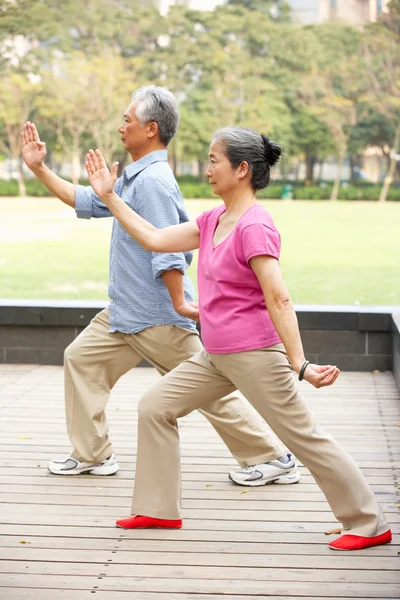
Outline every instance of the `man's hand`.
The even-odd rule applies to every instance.
[[[24,124],[20,135],[21,151],[23,159],[27,166],[33,171],[41,167],[43,164],[44,159],[46,155],[46,144],[40,141],[39,135],[35,125],[29,121]]]
[[[87,153],[85,164],[91,186],[99,198],[107,205],[107,199],[113,194],[117,176],[118,162],[114,163],[109,171],[102,154],[98,148],[95,153],[92,149]]]
[[[184,302],[183,304],[174,308],[176,312],[182,316],[199,322],[199,312],[198,303],[194,302]]]
[[[327,365],[323,366],[318,365],[314,364],[308,364],[305,370],[303,378],[305,380],[312,384],[314,387],[319,388],[332,385],[336,380],[339,375],[340,371],[336,366]]]

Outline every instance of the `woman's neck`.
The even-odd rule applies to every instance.
[[[256,204],[256,198],[253,190],[247,190],[243,191],[235,191],[222,197],[224,203],[226,208],[226,218],[239,218],[252,206]]]

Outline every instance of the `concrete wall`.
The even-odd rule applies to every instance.
[[[392,309],[387,307],[296,306],[296,309],[306,355],[310,361],[322,364],[334,364],[343,370],[354,371],[393,370],[393,328]],[[65,348],[84,328],[97,313],[105,307],[105,303],[93,302],[43,302],[2,300],[0,304],[0,362],[26,364],[31,363],[60,365],[63,361],[63,353]]]
[[[397,386],[400,393],[400,312],[396,312],[398,313],[393,314],[392,328],[393,352],[393,371]]]

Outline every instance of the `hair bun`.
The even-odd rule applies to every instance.
[[[282,153],[281,147],[274,141],[270,141],[268,137],[262,134],[261,135],[264,144],[265,154],[265,159],[270,167],[274,166],[279,160]]]

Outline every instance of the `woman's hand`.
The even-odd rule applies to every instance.
[[[22,157],[27,166],[32,170],[40,168],[43,164],[44,159],[46,155],[46,144],[41,141],[35,125],[29,121],[24,124],[20,135],[21,151]]]
[[[113,194],[117,176],[118,162],[114,163],[109,171],[102,154],[98,148],[95,153],[92,148],[86,156],[85,166],[88,174],[90,183],[97,196],[107,205],[107,201]]]
[[[199,322],[199,310],[197,302],[184,302],[181,306],[174,307],[176,312],[182,316],[193,320]]]
[[[332,385],[336,380],[339,375],[340,371],[336,366],[327,365],[323,366],[318,365],[309,363],[306,368],[303,377],[303,379],[307,381],[315,387],[319,388]]]

